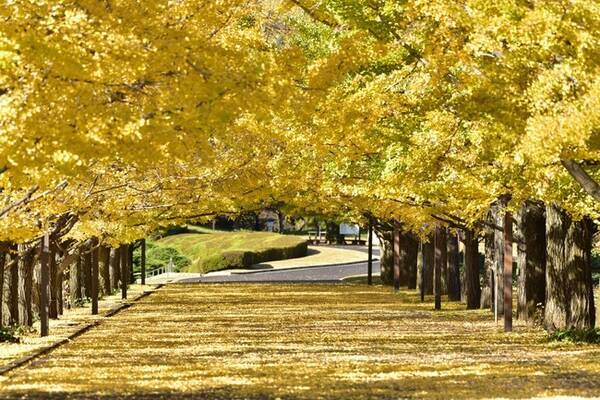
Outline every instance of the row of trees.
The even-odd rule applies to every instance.
[[[480,243],[477,233],[471,229],[453,224],[453,228],[437,227],[433,235],[421,241],[412,233],[403,231],[400,223],[393,226],[376,222],[375,228],[382,243],[381,276],[384,283],[399,288],[404,285],[409,289],[419,289],[422,295],[434,293],[439,308],[439,296],[447,295],[449,301],[464,301],[469,309],[488,308],[509,319],[507,329],[511,328],[513,313],[512,291],[514,282],[517,288],[517,317],[529,323],[541,323],[550,331],[561,329],[587,329],[595,327],[595,309],[591,265],[591,254],[595,225],[588,217],[576,222],[566,212],[555,205],[545,206],[539,203],[527,203],[514,217],[508,212],[499,222],[494,214],[499,209],[492,207],[482,238],[484,252],[480,254]],[[513,254],[516,249],[517,280],[513,282]],[[463,251],[459,253],[459,242],[463,242]],[[505,304],[510,304],[505,311]]]
[[[0,326],[19,326],[32,327],[35,320],[40,320],[42,336],[49,333],[49,319],[58,319],[66,309],[81,306],[89,300],[91,304],[91,313],[94,315],[99,313],[98,302],[103,295],[110,295],[120,289],[122,298],[127,299],[128,284],[135,282],[133,270],[133,253],[134,245],[130,244],[112,248],[100,244],[96,237],[82,242],[62,241],[54,235],[45,235],[40,243],[20,244],[3,243],[0,252],[0,264],[4,270],[0,277]],[[142,242],[142,267],[144,264],[144,242]]]
[[[286,205],[286,215],[321,215],[376,222],[385,237],[391,225],[409,238],[399,241],[413,260],[417,238],[429,263],[436,231],[441,254],[441,231],[460,232],[466,248],[465,264],[475,265],[477,241],[484,238],[487,265],[480,289],[486,307],[492,294],[491,271],[501,279],[505,213],[514,214],[515,238],[523,265],[526,302],[537,301],[544,287],[547,328],[591,326],[591,300],[581,294],[588,289],[591,221],[597,218],[600,108],[599,42],[600,13],[592,1],[558,0],[537,2],[466,0],[413,2],[359,0],[345,1],[282,0],[197,2],[161,0],[135,6],[126,0],[62,2],[16,0],[0,4],[0,241],[19,250],[19,260],[26,260],[27,249],[40,247],[46,236],[54,244],[38,256],[41,283],[53,245],[60,249],[64,278],[76,276],[77,261],[63,262],[74,248],[117,247],[134,242],[163,226]],[[31,268],[11,261],[15,251],[5,251],[4,294],[15,290],[7,271],[16,264],[25,278]],[[477,291],[474,267],[464,280],[467,303],[473,308]],[[48,286],[40,283],[40,297],[48,298]],[[450,255],[455,257],[453,232]]]

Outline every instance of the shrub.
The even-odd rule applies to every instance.
[[[161,247],[151,242],[147,242],[146,247],[146,270],[149,271],[162,267],[167,266],[172,258],[175,267],[175,271],[180,271],[191,264],[191,260],[172,247]],[[134,271],[138,272],[140,270],[141,260],[141,251],[138,247],[134,252],[133,257],[134,267]]]
[[[13,343],[20,343],[20,339],[16,335],[16,333],[15,328],[11,327],[0,327],[0,343],[4,342]]]
[[[204,273],[217,270],[235,268],[247,268],[255,264],[272,261],[306,256],[308,251],[308,245],[306,241],[291,246],[254,251],[227,251],[217,255],[205,259],[202,263],[201,268]]]
[[[600,328],[592,328],[588,329],[575,329],[559,330],[554,332],[549,335],[549,341],[563,342],[576,343],[591,343],[596,344],[600,343]]]

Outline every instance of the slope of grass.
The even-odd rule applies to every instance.
[[[198,232],[165,237],[154,243],[159,246],[174,248],[181,254],[191,260],[191,264],[185,270],[189,272],[200,272],[204,273],[227,268],[245,268],[257,263],[305,256],[307,251],[307,243],[303,238],[296,236],[290,236],[264,232],[219,232],[202,233]]]

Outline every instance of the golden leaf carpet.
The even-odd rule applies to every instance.
[[[486,310],[465,311],[461,303],[444,303],[442,311],[434,312],[431,299],[421,304],[416,293],[405,291],[398,295],[386,288],[357,285],[279,284],[183,284],[164,287],[127,310],[114,316],[70,343],[2,378],[0,385],[0,398],[103,398],[146,399],[188,398],[249,399],[447,398],[508,398],[570,396],[594,397],[600,394],[600,346],[547,343],[544,332],[517,323],[512,334],[503,333]]]

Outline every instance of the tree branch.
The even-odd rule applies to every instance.
[[[584,169],[580,164],[573,160],[561,159],[561,163],[569,173],[580,185],[583,189],[597,201],[600,201],[600,186]]]

